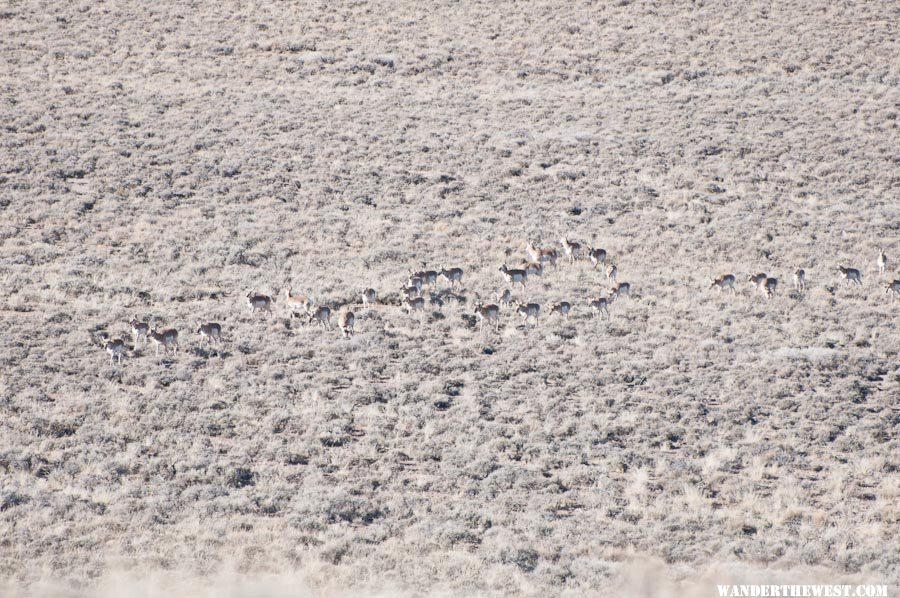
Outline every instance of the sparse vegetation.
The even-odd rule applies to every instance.
[[[550,4],[438,3],[227,4],[201,1],[182,8],[152,3],[11,3],[0,11],[0,278],[0,595],[115,595],[130,582],[154,595],[189,594],[207,587],[249,596],[313,592],[511,595],[604,594],[621,585],[636,595],[700,594],[722,576],[798,582],[789,572],[875,583],[900,583],[900,448],[897,273],[891,260],[898,240],[896,10],[890,3],[807,5],[795,2]],[[524,323],[504,301],[481,305],[514,283],[515,299],[543,306],[540,326]],[[307,321],[307,297],[332,310],[344,331]],[[544,273],[505,281],[497,269],[529,257]],[[403,309],[398,289],[427,268],[422,285],[429,291]],[[197,321],[219,323],[223,342],[201,346]],[[727,271],[738,281],[735,294],[710,291],[708,282]],[[604,266],[634,287],[612,302]],[[156,356],[150,329],[182,332]],[[104,353],[104,340],[125,339],[126,355]],[[561,300],[572,302],[567,319],[544,317]],[[862,271],[852,287],[837,268],[848,263]],[[354,321],[339,320],[340,306],[353,306]],[[287,281],[305,294],[294,304]],[[801,264],[804,284],[789,282]]]

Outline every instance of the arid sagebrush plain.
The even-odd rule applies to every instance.
[[[217,595],[381,593],[471,595],[607,595],[618,586],[628,595],[710,594],[722,580],[900,582],[900,328],[884,283],[900,276],[899,11],[896,2],[326,2],[11,2],[0,7],[0,533],[0,593],[55,595],[176,595],[219,588]],[[590,317],[587,300],[608,293],[609,282],[585,260],[528,281],[527,298],[544,306],[537,328],[505,310],[499,332],[477,330],[470,316],[477,294],[487,301],[506,285],[497,268],[520,263],[526,242],[556,246],[563,235],[606,250],[633,292],[612,304],[610,322]],[[383,304],[357,312],[355,337],[289,318],[280,295],[272,318],[248,313],[246,293],[304,293],[339,311],[371,285]],[[395,303],[409,268],[464,267],[464,306],[430,304],[411,316]],[[134,316],[181,332],[178,356],[155,356],[151,345],[132,347],[127,321]],[[220,353],[199,347],[197,321],[220,321],[225,339]],[[129,352],[119,366],[92,339],[99,330],[127,340]],[[780,279],[776,295],[768,300],[745,282],[756,271]],[[709,290],[710,278],[730,271],[739,278],[736,295]],[[863,287],[844,285],[836,266],[860,268]],[[558,299],[575,304],[567,323],[545,312]],[[800,266],[807,272],[807,292],[794,290],[790,275]],[[891,260],[881,281],[874,262],[881,246]]]

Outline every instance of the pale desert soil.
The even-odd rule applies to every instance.
[[[226,569],[249,583],[265,574],[297,576],[310,591],[360,589],[507,595],[590,594],[629,580],[634,561],[659,563],[654,576],[688,584],[718,564],[774,572],[814,567],[810,581],[847,577],[872,583],[900,582],[900,385],[898,312],[876,279],[877,246],[900,259],[899,8],[897,2],[311,3],[12,2],[0,6],[0,533],[0,586],[14,595],[49,584],[92,592],[110,575],[188,576],[194,587],[219,584]],[[584,263],[530,286],[531,300],[576,302],[573,318],[526,330],[507,313],[501,333],[481,335],[453,308],[412,318],[395,306],[361,310],[353,340],[291,321],[279,305],[276,318],[248,317],[243,296],[292,286],[336,307],[369,285],[394,296],[409,267],[464,266],[468,303],[501,289],[498,265],[519,260],[525,239],[551,244],[563,234],[606,248],[635,293],[614,304],[610,325],[590,320],[583,303],[608,285]],[[89,329],[123,335],[133,314],[182,331],[182,352],[164,361],[143,348],[112,369],[104,351],[89,343]],[[710,276],[731,271],[742,277],[761,270],[781,279],[778,296],[768,302],[744,285],[735,298],[706,290]],[[222,321],[227,341],[221,357],[201,350],[190,330],[198,319]],[[841,285],[838,262],[863,269],[863,289]],[[802,265],[811,285],[804,296],[790,289],[790,273]],[[636,583],[633,594],[654,594],[658,585]]]

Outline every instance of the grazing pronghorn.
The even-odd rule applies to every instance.
[[[593,317],[595,317],[599,314],[602,316],[604,313],[609,321],[610,315],[608,309],[610,304],[610,300],[604,297],[600,297],[591,301],[589,305],[593,313]]]
[[[377,294],[375,290],[371,288],[366,288],[368,289],[363,290],[361,294],[362,302],[364,306],[370,306],[375,304],[377,299]]]
[[[549,263],[554,266],[556,266],[558,256],[558,252],[553,248],[537,248],[530,241],[526,246],[526,250],[532,261],[542,263]]]
[[[764,295],[770,300],[774,295],[779,281],[773,277],[769,277],[764,274],[758,274],[749,277],[749,281]]]
[[[517,284],[521,285],[523,292],[524,292],[528,275],[526,270],[518,269],[508,269],[505,264],[498,269],[503,275],[506,281],[513,286]]]
[[[620,295],[631,295],[630,290],[630,283],[626,282],[623,282],[616,285],[611,289],[609,298],[610,302],[616,301]]]
[[[734,274],[724,274],[712,280],[709,289],[716,287],[718,292],[721,292],[726,289],[730,290],[734,295],[736,292],[735,286],[736,280]]]
[[[173,356],[177,355],[178,341],[178,332],[174,329],[166,329],[160,332],[154,328],[149,331],[148,334],[149,339],[155,343],[155,354],[158,358],[158,351],[160,346],[162,346],[164,350],[164,355],[167,354],[169,348],[172,347],[173,352]]]
[[[885,293],[890,295],[892,305],[896,295],[897,296],[900,296],[900,280],[894,280],[894,281],[886,285]]]
[[[606,277],[610,283],[614,284],[616,280],[618,271],[616,264],[611,264],[606,271]]]
[[[861,273],[858,269],[841,266],[838,266],[838,269],[841,275],[845,280],[847,284],[855,284],[862,287],[861,277]]]
[[[298,312],[305,313],[311,304],[310,298],[302,295],[292,295],[292,289],[286,288],[284,292],[285,296],[284,303],[288,310],[290,319],[294,319],[294,314]]]
[[[268,315],[272,315],[272,304],[274,303],[274,299],[270,296],[257,294],[250,292],[247,296],[247,302],[251,315],[257,311],[263,312]]]
[[[563,301],[553,304],[550,309],[549,314],[552,315],[555,313],[559,314],[567,322],[572,305],[568,301]]]
[[[198,327],[196,331],[200,337],[200,347],[202,348],[205,341],[209,342],[211,347],[214,344],[218,345],[222,342],[221,333],[221,325],[214,322],[203,324],[198,324]]]
[[[506,289],[501,293],[497,296],[497,302],[501,308],[508,308],[510,303],[512,299],[512,294],[510,289]]]
[[[344,311],[340,316],[338,322],[339,329],[344,337],[347,338],[354,334],[355,314],[351,311]]]
[[[463,269],[456,267],[447,269],[442,265],[440,269],[439,276],[445,278],[450,284],[451,290],[461,287],[463,276]]]
[[[576,259],[580,259],[581,257],[582,247],[580,243],[574,242],[570,242],[567,237],[563,237],[560,241],[565,257],[569,259],[570,264],[574,264]]]
[[[331,309],[326,306],[319,306],[313,310],[310,306],[307,311],[307,324],[312,323],[314,319],[317,324],[322,324],[326,329],[330,328],[331,318]]]
[[[599,267],[605,264],[607,256],[607,253],[605,249],[599,248],[588,247],[588,257],[593,265],[595,267]]]
[[[407,298],[402,302],[406,308],[408,313],[411,313],[415,311],[424,311],[425,305],[425,299],[422,297],[410,297],[412,298]]]
[[[475,303],[473,313],[480,323],[480,330],[483,331],[485,322],[493,322],[495,325],[495,329],[499,329],[500,321],[500,308],[494,304],[484,305],[479,301]]]
[[[149,323],[144,322],[140,322],[133,318],[129,323],[131,330],[135,347],[147,341],[147,335],[150,329]]]
[[[409,275],[410,279],[416,278],[420,279],[423,286],[427,286],[431,288],[435,287],[439,276],[439,272],[432,270],[424,270],[415,272],[409,269]]]
[[[110,356],[110,366],[113,366],[113,361],[116,357],[120,365],[127,351],[127,347],[122,339],[114,339],[105,343],[104,347],[106,351]]]
[[[793,274],[793,280],[796,287],[798,291],[802,292],[806,290],[806,276],[804,268],[797,268]]]
[[[523,321],[526,325],[529,317],[534,317],[534,326],[536,327],[539,322],[540,305],[536,303],[530,303],[524,304],[516,301],[515,306],[515,312],[523,317]]]
[[[887,267],[889,261],[885,253],[883,248],[879,248],[879,254],[877,260],[877,265],[879,272],[879,277],[883,277],[886,271]]]
[[[542,263],[534,261],[536,262],[523,262],[519,267],[519,269],[525,270],[528,276],[542,276],[543,272],[543,268]]]

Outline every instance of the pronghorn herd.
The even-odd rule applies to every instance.
[[[546,264],[556,269],[561,256],[570,266],[581,260],[590,261],[592,273],[598,268],[610,286],[607,294],[589,300],[586,305],[592,316],[610,321],[610,307],[622,296],[631,296],[631,283],[617,282],[618,268],[605,249],[583,245],[564,236],[559,242],[560,250],[554,247],[537,247],[530,241],[524,246],[528,257],[515,269],[502,264],[498,269],[505,283],[513,288],[504,288],[496,294],[496,303],[484,304],[477,293],[472,317],[482,332],[486,323],[499,331],[503,311],[512,308],[513,315],[521,318],[526,330],[530,319],[533,327],[539,326],[542,305],[524,300],[529,279],[542,277]],[[399,292],[399,305],[409,313],[424,312],[426,305],[425,290],[430,291],[430,303],[439,307],[452,300],[459,304],[465,302],[462,286],[464,270],[458,267],[447,268],[442,265],[438,270],[410,270]],[[299,313],[305,317],[307,322],[330,330],[333,313],[338,312],[337,327],[343,337],[350,338],[355,332],[356,314],[345,306],[318,305],[309,296],[293,294],[293,290],[288,287],[283,290],[283,303],[291,320]],[[156,357],[161,346],[164,356],[177,356],[179,345],[179,332],[173,328],[158,330],[149,323],[133,319],[129,322],[134,348],[141,346],[149,340],[154,343]],[[275,297],[252,291],[245,296],[251,318],[258,313],[270,318],[274,315]],[[198,323],[195,332],[200,338],[200,349],[206,344],[218,350],[222,343],[222,326],[217,322]],[[762,272],[747,276],[747,282],[768,300],[774,298],[780,282],[777,278]],[[111,367],[117,360],[121,364],[129,349],[123,339],[111,339],[103,332],[100,337],[102,347],[109,354]],[[737,275],[726,273],[712,279],[708,288],[737,295]],[[838,264],[837,272],[848,286],[863,287],[861,269]],[[557,314],[564,321],[568,321],[576,305],[569,301],[557,301],[546,312],[548,317]],[[357,295],[357,305],[373,309],[379,305],[378,294],[374,288],[366,288]],[[802,268],[796,268],[793,273],[794,288],[801,294],[807,290],[807,272]],[[881,279],[888,270],[888,259],[883,248],[879,249],[876,265]],[[900,294],[900,280],[894,280],[884,287],[892,303]],[[512,295],[517,288],[521,291],[523,300],[515,300]],[[441,278],[447,283],[442,291],[438,289]]]

